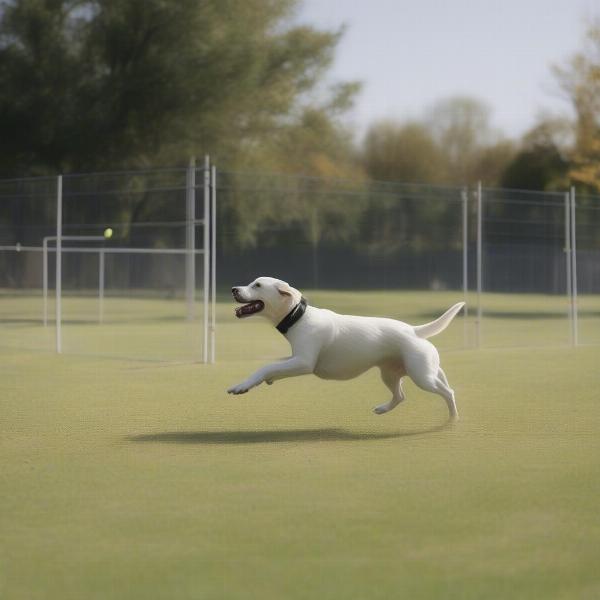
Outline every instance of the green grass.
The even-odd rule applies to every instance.
[[[170,300],[142,297],[133,298],[109,297],[104,300],[104,324],[98,324],[98,300],[93,297],[67,296],[63,300],[63,350],[68,353],[150,360],[186,361],[202,358],[202,307],[199,301],[196,307],[196,321],[185,321],[186,309],[183,300]],[[539,347],[569,345],[571,332],[567,316],[568,306],[566,297],[547,295],[483,294],[482,309],[481,344],[487,348],[510,347]],[[415,324],[434,319],[455,302],[462,300],[461,292],[407,292],[381,291],[363,292],[309,291],[305,293],[313,304],[348,314],[366,314],[396,318]],[[43,304],[41,295],[14,296],[0,290],[0,345],[9,348],[53,351],[55,344],[53,321],[55,308],[53,298],[48,302],[49,328],[42,327]],[[240,322],[234,318],[232,301],[223,297],[217,306],[218,327],[217,354],[219,360],[238,360],[249,356],[265,359],[287,352],[287,344],[279,336],[266,335],[263,320]],[[476,347],[476,297],[471,293],[468,298],[468,314],[466,318],[461,315],[449,329],[435,340],[440,349],[472,348]],[[600,344],[600,295],[582,295],[579,300],[579,340],[581,344]]]
[[[488,304],[514,314],[489,317],[484,340],[519,340],[522,327],[530,328],[538,348],[458,350],[470,328],[459,319],[438,339],[444,366],[457,395],[461,421],[449,425],[444,401],[407,384],[407,402],[385,416],[373,416],[369,409],[388,398],[375,370],[350,382],[325,382],[311,376],[260,387],[241,397],[228,396],[224,390],[271,357],[288,351],[283,339],[263,322],[237,322],[231,315],[231,304],[219,306],[219,364],[141,362],[17,349],[18,344],[34,344],[42,329],[38,324],[15,318],[0,328],[0,562],[0,599],[85,599],[410,598],[599,598],[600,522],[597,511],[600,494],[600,350],[593,345],[574,349],[559,345],[568,335],[556,335],[555,300],[531,297],[510,304],[488,296]],[[170,336],[178,308],[146,299],[121,321],[117,303],[107,326],[76,322],[65,326],[65,340],[96,354],[132,351],[158,357],[161,336]],[[413,321],[454,302],[455,295],[330,294],[313,294],[321,305],[351,312],[387,314]],[[3,302],[19,316],[27,312],[26,300]],[[73,299],[73,310],[86,307],[87,299]],[[592,304],[588,326],[598,326]],[[517,315],[530,311],[542,315],[532,319]]]

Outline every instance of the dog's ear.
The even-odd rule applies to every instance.
[[[292,290],[288,283],[282,282],[278,284],[277,289],[280,295],[287,296],[292,296]]]

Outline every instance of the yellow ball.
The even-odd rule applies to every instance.
[[[110,239],[111,238],[113,234],[113,230],[110,228],[106,228],[104,232],[104,236],[106,239]]]

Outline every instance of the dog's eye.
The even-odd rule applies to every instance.
[[[256,288],[260,288],[261,286],[261,284],[259,283],[255,283],[254,286]]]

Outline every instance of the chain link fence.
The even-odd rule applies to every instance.
[[[575,313],[577,321],[577,339],[579,344],[600,344],[600,196],[580,196],[576,201],[574,213],[575,222],[573,228],[575,232],[576,260],[576,300]]]
[[[43,326],[44,303],[42,294],[43,274],[43,262],[42,241],[46,236],[56,235],[56,178],[32,178],[32,179],[0,181],[0,343],[5,347],[19,347],[51,351],[54,347],[54,332]],[[52,300],[51,311],[55,307]]]
[[[73,353],[155,360],[200,360],[207,358],[208,340],[206,324],[208,315],[206,246],[208,226],[204,219],[209,190],[204,181],[204,169],[190,168],[140,172],[83,174],[36,180],[0,182],[0,325],[2,345]]]
[[[345,181],[249,172],[217,171],[207,165],[195,168],[62,176],[61,212],[58,216],[58,178],[0,181],[0,345],[53,351],[56,346],[56,297],[60,297],[62,351],[157,360],[209,360],[214,351],[212,323],[218,321],[218,360],[279,355],[286,347],[276,335],[270,343],[254,332],[259,322],[239,324],[234,317],[229,289],[264,274],[280,278],[301,289],[313,304],[346,313],[386,316],[417,324],[433,319],[458,300],[467,299],[466,313],[435,341],[442,348],[499,347],[600,343],[600,198],[570,194],[373,182],[360,179]],[[60,225],[60,294],[56,294],[57,221]]]
[[[565,194],[495,189],[483,189],[482,194],[482,294],[480,299],[483,318],[481,325],[481,344],[488,346],[536,346],[568,344],[571,336],[568,264],[570,257],[567,251],[568,204]]]

